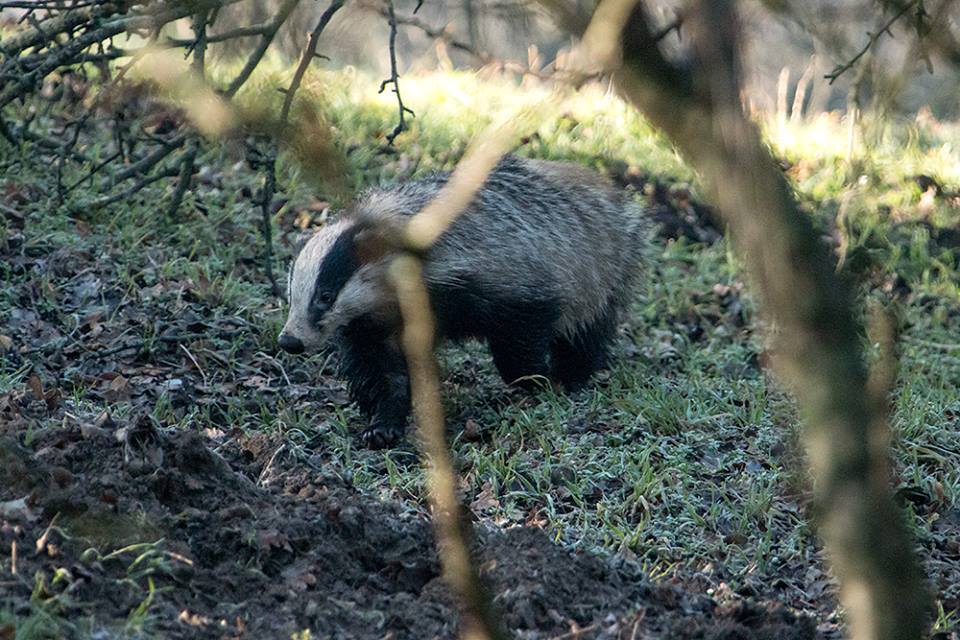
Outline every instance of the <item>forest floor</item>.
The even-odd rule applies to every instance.
[[[369,451],[359,444],[360,417],[349,403],[331,357],[290,357],[275,346],[285,310],[265,278],[256,194],[261,178],[232,146],[206,145],[196,183],[176,216],[163,213],[173,186],[162,181],[116,206],[92,208],[82,178],[90,168],[68,164],[54,171],[36,147],[0,144],[0,559],[0,638],[208,637],[213,638],[447,638],[455,635],[457,613],[439,576],[415,436],[391,451]],[[476,524],[478,562],[507,626],[521,638],[839,638],[844,620],[814,526],[795,406],[772,376],[754,305],[731,248],[677,155],[621,103],[597,88],[545,110],[544,125],[517,150],[524,155],[577,160],[598,168],[645,203],[658,231],[651,263],[620,336],[615,364],[578,395],[546,389],[532,396],[503,387],[482,344],[446,347],[440,351],[449,438],[461,473],[460,492]],[[935,638],[960,638],[960,319],[960,127],[927,121],[875,124],[871,144],[848,156],[845,122],[826,114],[799,124],[768,126],[769,138],[803,204],[861,287],[864,305],[894,309],[900,322],[900,369],[892,400],[894,479],[930,579]],[[395,112],[370,82],[331,72],[312,79],[346,154],[351,189],[452,167],[468,141],[510,101],[538,99],[538,91],[494,79],[497,90],[483,93],[477,79],[465,74],[408,78],[405,95],[418,116],[393,149],[383,146]],[[334,198],[290,161],[280,159],[280,193],[273,207],[281,275],[298,233],[324,220]],[[93,161],[110,157],[110,135],[90,136],[82,148]],[[40,116],[33,125],[54,132],[63,124]],[[58,182],[80,187],[62,194]]]

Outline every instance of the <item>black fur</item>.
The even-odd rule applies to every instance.
[[[539,298],[515,299],[500,297],[465,278],[458,286],[431,286],[430,296],[439,334],[449,339],[480,338],[488,342],[497,370],[506,383],[527,387],[535,386],[536,381],[529,378],[549,375],[549,348],[551,339],[554,334],[553,325],[558,316],[559,300],[545,287]]]
[[[575,390],[581,388],[593,374],[607,365],[609,347],[616,335],[616,316],[610,311],[590,324],[580,329],[572,338],[558,337],[551,346],[551,376],[569,390]]]
[[[318,324],[324,315],[331,307],[336,297],[350,278],[357,270],[360,265],[354,242],[356,231],[352,226],[344,232],[334,243],[320,264],[310,308],[310,318],[312,323]]]
[[[338,343],[341,351],[340,374],[347,382],[351,398],[370,422],[361,437],[372,449],[390,446],[403,437],[410,408],[410,396],[409,381],[405,359],[398,345],[387,333],[368,320],[360,320],[353,323],[340,332]]]

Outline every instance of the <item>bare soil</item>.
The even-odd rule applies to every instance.
[[[37,598],[58,602],[66,619],[90,621],[93,634],[129,629],[130,614],[142,605],[147,578],[155,583],[144,633],[174,638],[285,638],[305,628],[319,637],[382,638],[455,637],[458,612],[440,575],[429,523],[392,505],[360,494],[341,478],[302,465],[285,463],[265,441],[225,435],[215,437],[159,427],[147,416],[120,421],[101,415],[99,425],[64,417],[66,425],[28,434],[8,419],[0,437],[0,502],[5,503],[2,529],[3,567],[10,568],[12,547],[17,547],[16,574],[5,571],[1,583],[6,605],[25,614]],[[628,562],[557,547],[538,529],[489,530],[480,526],[477,547],[482,574],[490,584],[506,625],[521,637],[772,639],[815,638],[814,624],[775,604],[751,602],[727,593],[712,597],[685,592],[678,584],[651,585],[638,567]],[[11,400],[26,410],[47,410],[28,392]],[[122,550],[145,540],[159,544]]]

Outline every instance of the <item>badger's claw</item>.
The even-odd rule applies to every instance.
[[[403,429],[380,425],[375,425],[368,428],[361,433],[361,439],[365,446],[371,449],[381,449],[390,448],[396,445],[403,437]]]

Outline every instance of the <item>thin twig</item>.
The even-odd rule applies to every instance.
[[[126,344],[119,345],[105,349],[94,351],[89,351],[81,357],[96,360],[105,358],[127,350],[135,349],[139,352],[150,342],[158,342],[166,344],[179,344],[194,340],[208,340],[212,338],[222,338],[227,339],[235,337],[247,331],[246,329],[225,330],[218,333],[192,333],[157,336],[151,339],[138,339]],[[54,347],[20,352],[24,355],[36,352],[42,352],[47,353],[59,350],[59,345]]]
[[[221,43],[240,38],[258,36],[271,36],[275,34],[277,25],[277,18],[287,5],[296,5],[299,0],[288,0],[286,4],[282,6],[271,20],[253,25],[238,27],[229,31],[207,35],[207,44]],[[163,44],[175,47],[189,47],[193,45],[195,40],[191,38],[169,38],[164,40]]]
[[[861,50],[847,62],[834,68],[830,73],[825,74],[824,78],[829,80],[829,84],[833,84],[839,77],[854,66],[877,42],[885,33],[889,34],[892,26],[901,18],[917,5],[918,0],[913,0],[906,4],[897,12],[875,33],[867,33],[868,40]]]
[[[438,28],[432,27],[421,19],[415,16],[402,16],[394,15],[393,19],[397,25],[413,27],[434,40],[441,40],[453,48],[468,54],[485,64],[500,62],[490,54],[476,48],[469,43],[457,38],[446,28]],[[383,17],[390,20],[390,11],[388,7],[379,7],[374,10]]]
[[[281,110],[280,119],[281,132],[286,125],[295,95],[301,84],[306,71],[316,54],[318,43],[320,36],[334,15],[344,4],[344,0],[333,0],[321,16],[311,33],[302,53],[290,84],[285,91],[285,95]]]
[[[74,134],[69,140],[64,142],[58,155],[56,181],[57,185],[58,201],[62,204],[66,194],[66,190],[63,184],[63,172],[68,154],[68,151],[76,147],[80,134],[89,114],[85,114],[84,116],[74,123]]]
[[[112,162],[121,156],[122,151],[116,151],[105,159],[94,166],[88,173],[66,188],[64,192],[64,196],[68,194],[85,182],[91,179],[97,173]]]
[[[198,135],[194,133],[190,138],[185,151],[182,155],[179,162],[178,181],[167,210],[167,216],[171,218],[175,216],[191,183],[200,146],[200,139]]]
[[[397,65],[396,47],[397,23],[394,7],[393,0],[388,0],[387,9],[387,17],[390,28],[389,45],[390,67],[390,77],[381,82],[379,93],[383,92],[388,85],[392,85],[392,91],[396,95],[398,106],[398,122],[390,134],[386,137],[388,144],[392,146],[397,136],[408,128],[404,117],[408,112],[411,117],[415,117],[414,112],[403,104],[399,86],[399,77]]]
[[[32,142],[43,148],[53,151],[59,152],[65,143],[56,140],[30,130],[27,123],[25,123],[19,127],[15,127],[11,129],[11,133],[14,139],[20,139]],[[68,155],[72,158],[81,162],[88,162],[89,158],[83,153],[78,151],[74,148],[68,149]]]
[[[157,174],[140,179],[126,189],[111,195],[104,196],[85,204],[86,207],[99,208],[107,206],[131,197],[146,187],[163,179],[179,175],[179,170],[173,167],[170,167]]]
[[[261,226],[264,239],[264,253],[265,271],[271,286],[272,295],[286,302],[286,295],[275,276],[273,266],[274,256],[272,242],[272,229],[271,208],[276,189],[276,161],[278,150],[276,140],[271,140],[261,158],[264,174],[264,183],[260,194]],[[315,56],[320,36],[334,15],[344,5],[344,0],[333,0],[320,17],[310,35],[302,53],[290,84],[286,90],[280,114],[278,137],[282,137],[286,130],[293,101],[309,65]],[[268,41],[265,35],[261,44]],[[251,56],[248,65],[255,57]]]
[[[180,134],[172,139],[164,142],[157,149],[131,164],[125,169],[114,175],[110,176],[110,187],[114,186],[122,182],[139,175],[144,175],[176,149],[185,143],[187,138],[186,134]]]

